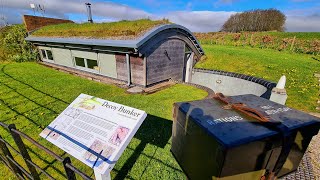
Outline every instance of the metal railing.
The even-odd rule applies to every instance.
[[[20,131],[15,128],[17,127],[13,124],[8,125],[0,121],[0,126],[7,130],[10,134],[18,148],[18,150],[14,148],[11,144],[4,140],[0,134],[0,147],[2,154],[0,154],[0,159],[15,175],[19,179],[27,179],[38,180],[40,179],[38,171],[42,173],[50,179],[55,179],[43,169],[33,162],[27,150],[25,143],[23,142],[22,138],[28,141],[54,158],[58,161],[62,163],[66,174],[67,179],[72,180],[76,180],[76,173],[81,177],[86,180],[91,180],[93,179],[72,165],[70,157],[63,158],[52,151],[43,146],[27,135]],[[10,149],[18,155],[22,157],[26,164],[27,170],[23,167],[16,161],[12,155]]]

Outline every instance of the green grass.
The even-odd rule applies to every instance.
[[[238,47],[214,45],[202,45],[208,58],[196,64],[196,67],[201,68],[222,70],[247,74],[277,82],[282,75],[286,75],[287,79],[286,87],[288,96],[287,105],[300,110],[316,112],[317,101],[319,98],[319,84],[318,80],[313,74],[317,72],[320,73],[320,63],[315,56],[277,51],[269,49],[262,49],[247,47]]]
[[[292,52],[309,54],[320,55],[320,32],[245,32],[237,33],[215,32],[211,32],[209,33],[195,33],[196,37],[200,40],[202,44],[213,45],[211,44],[219,45],[242,46],[247,46],[252,47],[273,49],[281,51],[288,51]]]
[[[33,36],[58,37],[78,37],[101,38],[117,38],[132,39],[143,34],[147,31],[157,26],[170,23],[168,20],[160,20],[154,21],[147,19],[139,19],[141,20],[127,21],[125,20],[117,22],[99,23],[82,23],[84,24],[69,23],[54,25],[46,26],[32,33]]]
[[[254,37],[261,37],[267,35],[271,36],[275,38],[281,39],[286,38],[293,38],[295,35],[297,39],[304,40],[309,40],[320,39],[320,33],[318,32],[281,32],[267,31],[265,32],[248,32],[234,33],[218,32],[200,33],[194,33],[199,37],[204,37],[223,36],[227,36],[227,38],[233,38],[231,37],[237,34],[241,34],[241,36],[244,36],[246,34],[250,34],[248,35],[254,34]],[[249,37],[250,39],[250,36]]]
[[[15,123],[18,129],[19,129],[39,142],[64,157],[67,155],[50,143],[39,136],[39,133],[63,110],[81,93],[84,93],[144,110],[148,113],[148,116],[117,163],[111,174],[113,178],[120,179],[186,179],[184,174],[170,152],[171,143],[172,109],[174,102],[195,100],[204,98],[207,94],[205,91],[189,86],[183,85],[176,85],[171,87],[149,95],[131,95],[126,93],[125,90],[112,85],[107,85],[103,84],[60,72],[40,65],[35,63],[12,63],[10,64],[0,64],[0,120],[8,124]],[[33,152],[29,151],[34,161],[43,168],[46,167],[47,171],[57,179],[66,179],[62,174],[63,170],[62,165],[39,149],[33,148]],[[91,176],[93,171],[88,167],[80,162],[72,158],[73,164]],[[5,166],[0,163],[0,176],[10,179],[14,179],[14,177]],[[11,143],[14,144],[7,133],[0,126],[0,132],[1,136]],[[16,157],[17,161],[22,162],[21,158]],[[44,179],[44,174],[40,176]]]
[[[6,26],[1,28],[0,29],[0,62],[5,61],[8,59],[8,55],[4,46],[4,40],[6,36],[11,30],[13,26]]]

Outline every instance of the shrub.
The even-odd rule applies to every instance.
[[[37,59],[38,55],[38,51],[34,48],[32,44],[26,41],[25,38],[28,35],[26,30],[23,25],[14,25],[6,35],[3,41],[4,49],[5,52],[10,60],[17,62],[35,61]]]

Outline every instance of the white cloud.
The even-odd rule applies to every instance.
[[[186,5],[186,11],[172,11],[165,14],[151,14],[145,11],[121,4],[117,3],[99,1],[92,3],[92,10],[95,22],[114,21],[124,19],[132,20],[133,19],[148,18],[155,19],[168,18],[170,21],[184,26],[195,32],[200,32],[219,31],[224,22],[230,17],[230,15],[237,12],[231,11],[191,11],[192,5],[191,3]],[[85,0],[52,0],[48,1],[38,0],[8,0],[6,1],[2,1],[3,8],[0,8],[0,18],[2,13],[6,16],[9,23],[21,23],[23,14],[31,13],[30,3],[44,3],[46,11],[46,15],[50,17],[68,18],[68,14],[77,14],[77,19],[72,19],[81,22],[86,22],[86,13]],[[295,9],[284,12],[287,16],[286,27],[287,31],[320,31],[320,16],[316,14],[320,9],[319,5],[308,9]],[[231,3],[238,0],[218,0],[223,3]],[[150,2],[154,2],[156,0],[149,0]]]
[[[184,26],[188,28],[192,31],[195,32],[204,32],[215,31],[219,31],[224,22],[230,17],[230,15],[235,13],[237,12],[233,12],[229,11],[230,12],[222,11],[175,11],[177,12],[172,12],[168,13],[165,17],[169,19],[170,21]]]
[[[27,10],[31,11],[30,3],[40,4],[44,5],[45,9],[45,14],[48,16],[52,16],[62,18],[66,18],[66,15],[74,13],[77,14],[86,14],[86,10],[85,3],[87,1],[79,0],[52,0],[48,1],[36,0],[32,0],[28,1],[24,0],[11,0],[9,1],[2,1],[2,4],[5,10],[6,11],[0,12],[0,14],[3,13],[7,16],[9,22],[12,23],[13,19],[16,18],[8,14],[8,9],[14,9],[16,15],[20,14],[18,15],[25,14]],[[96,2],[92,4],[92,12],[94,16],[100,16],[108,18],[121,19],[128,19],[126,20],[135,19],[146,18],[152,15],[142,10],[137,9],[124,5],[116,3],[108,2]]]
[[[320,16],[318,15],[300,16],[294,16],[290,15],[292,16],[287,16],[286,25],[286,30],[290,32],[319,32],[320,30]]]

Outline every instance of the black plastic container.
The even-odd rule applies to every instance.
[[[189,179],[195,180],[210,179],[259,179],[267,171],[277,172],[277,176],[280,177],[296,170],[313,136],[318,133],[320,126],[320,118],[304,113],[253,95],[242,95],[231,97],[234,102],[241,102],[252,108],[269,116],[271,123],[264,123],[246,114],[234,109],[226,109],[224,103],[215,99],[208,99],[190,102],[175,103],[174,108],[174,117],[172,137],[172,145],[171,150],[174,156]]]

